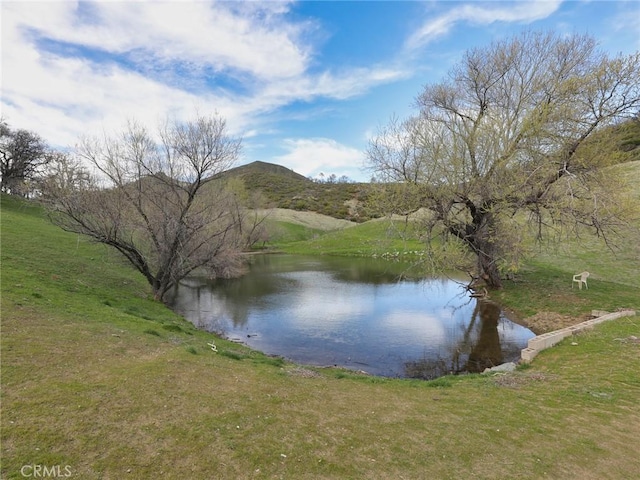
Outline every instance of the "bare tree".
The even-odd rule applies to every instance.
[[[70,189],[67,184],[51,182],[45,194],[54,221],[64,229],[87,235],[96,241],[109,245],[122,254],[149,282],[157,299],[163,300],[167,292],[186,276],[200,270],[211,276],[227,276],[236,272],[239,266],[236,218],[232,212],[232,197],[223,189],[203,189],[217,173],[227,169],[237,160],[242,142],[226,134],[226,121],[218,116],[200,117],[186,123],[168,123],[160,128],[157,143],[145,128],[132,121],[118,137],[83,139],[75,154],[97,172],[90,180],[77,183]]]
[[[616,188],[612,187],[610,173],[603,175],[603,156],[590,154],[583,146],[595,132],[624,118],[637,115],[640,105],[640,53],[612,58],[598,51],[592,38],[580,35],[566,37],[550,34],[528,32],[517,37],[467,52],[442,82],[426,86],[417,99],[418,114],[405,121],[393,120],[370,144],[368,151],[369,163],[379,180],[399,184],[412,193],[414,209],[426,206],[431,214],[428,226],[429,241],[437,235],[457,239],[476,259],[477,275],[492,287],[502,287],[501,268],[514,262],[522,249],[522,213],[528,213],[539,234],[551,231],[548,227],[563,229],[585,226],[605,237],[614,227],[624,224],[625,204],[616,201]]]
[[[67,153],[61,152],[51,152],[49,155],[49,161],[41,177],[36,182],[38,190],[43,194],[54,191],[59,192],[63,191],[67,193],[88,188],[91,184],[92,180],[89,171],[78,159]]]
[[[13,131],[4,121],[0,119],[0,159],[1,191],[15,195],[27,196],[28,190],[27,183],[35,178],[40,172],[42,167],[48,163],[49,159],[47,146],[43,139],[36,134],[22,129]]]
[[[233,177],[226,180],[225,189],[232,195],[233,201],[233,214],[236,218],[237,231],[239,235],[244,249],[250,249],[260,242],[265,243],[269,238],[269,233],[266,224],[269,214],[262,209],[268,202],[261,191],[249,191],[241,178]]]

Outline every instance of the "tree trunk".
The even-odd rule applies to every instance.
[[[453,231],[464,241],[477,257],[477,273],[479,280],[484,281],[488,287],[498,289],[502,288],[502,281],[498,265],[498,259],[500,256],[500,247],[492,239],[496,232],[495,219],[494,215],[485,208],[481,208],[475,205],[471,200],[466,200],[466,206],[472,219],[471,223],[466,225],[464,229],[464,235],[459,234],[463,229],[458,228]]]
[[[477,250],[477,263],[478,273],[480,277],[489,287],[498,289],[502,288],[502,281],[497,262],[496,248],[491,241],[479,241],[480,246]]]
[[[498,328],[500,317],[500,307],[495,303],[488,301],[478,300],[474,313],[480,317],[480,332],[475,344],[470,353],[464,370],[471,372],[481,372],[486,368],[490,368],[499,365],[504,362],[504,357],[501,346]]]

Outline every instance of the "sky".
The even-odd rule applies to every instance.
[[[318,1],[285,2],[267,1],[220,2],[191,0],[181,1],[0,1],[1,26],[1,116],[12,129],[23,128],[41,135],[53,149],[71,149],[82,136],[117,133],[133,118],[153,130],[165,119],[185,120],[216,113],[226,119],[229,134],[242,138],[243,149],[237,165],[258,161],[277,163],[311,178],[333,175],[367,182],[366,149],[369,141],[394,115],[402,119],[414,113],[414,101],[426,85],[441,81],[467,50],[490,45],[491,41],[509,38],[525,30],[590,34],[609,55],[633,53],[640,50],[640,0],[614,1],[571,0],[473,1]]]

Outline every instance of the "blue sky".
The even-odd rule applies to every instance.
[[[602,50],[612,54],[640,51],[640,0],[621,1],[351,1],[282,2],[268,1],[230,2],[186,1],[90,1],[1,1],[2,96],[1,115],[12,128],[24,128],[41,134],[53,148],[69,148],[82,136],[116,131],[133,117],[153,129],[167,116],[183,119],[216,111],[226,118],[230,132],[243,138],[243,152],[240,164],[258,160],[281,164],[307,176],[345,175],[354,180],[368,180],[368,174],[362,168],[368,141],[393,114],[402,118],[413,113],[412,102],[426,84],[439,81],[467,49],[480,47],[525,30],[552,30],[562,34],[587,33],[597,39]]]

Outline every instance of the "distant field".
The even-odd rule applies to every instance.
[[[366,256],[383,256],[414,255],[424,250],[424,245],[419,239],[420,232],[416,229],[415,223],[396,220],[372,220],[348,228],[327,232],[322,235],[292,243],[280,243],[275,246],[289,253]]]

